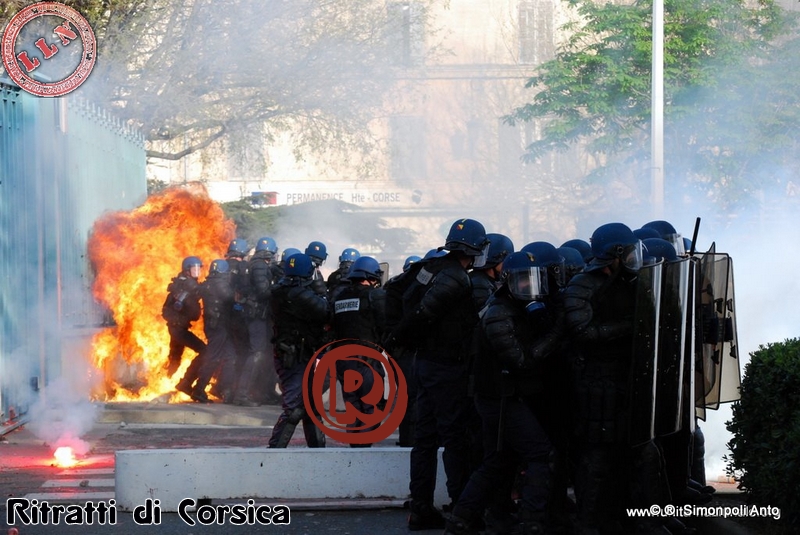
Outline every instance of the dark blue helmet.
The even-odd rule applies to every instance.
[[[359,251],[353,248],[345,248],[342,252],[339,257],[339,263],[349,262],[351,263],[358,259],[361,255]]]
[[[537,266],[545,267],[559,288],[565,285],[565,279],[564,259],[558,252],[555,246],[547,242],[542,241],[538,241],[527,244],[520,251],[532,254]]]
[[[310,278],[314,275],[314,265],[311,258],[308,255],[301,253],[290,255],[285,261],[284,273],[287,277]]]
[[[582,255],[578,250],[571,247],[562,246],[562,247],[557,248],[557,252],[564,258],[565,274],[566,283],[576,274],[582,271],[586,265]]]
[[[202,266],[202,262],[199,257],[194,256],[190,256],[185,258],[182,262],[182,272],[187,274],[196,279],[200,276],[200,271]]]
[[[592,271],[612,264],[615,259],[619,259],[626,270],[636,272],[641,268],[642,258],[641,241],[635,236],[630,228],[621,223],[608,223],[597,228],[592,235],[591,242],[592,251],[594,258],[587,266],[586,271]]]
[[[489,244],[484,226],[478,221],[471,219],[460,219],[452,224],[449,232],[446,238],[444,248],[449,251],[460,251],[469,256],[480,257],[486,255],[487,249]],[[476,260],[474,267],[481,267],[483,264],[478,265]]]
[[[658,237],[663,239],[671,243],[675,249],[677,255],[682,255],[686,253],[683,241],[680,235],[672,224],[663,220],[656,220],[647,223],[641,227],[644,228],[649,228],[654,230],[658,233]]]
[[[282,261],[284,261],[289,257],[295,254],[299,254],[302,253],[299,249],[293,248],[288,248],[283,251],[281,258]]]
[[[549,295],[549,285],[548,268],[540,262],[532,252],[522,250],[511,254],[504,260],[502,270],[501,278],[514,299],[525,301],[541,300]]]
[[[185,258],[182,262],[182,270],[185,271],[189,270],[192,267],[202,267],[202,262],[200,258],[196,256],[190,256]]]
[[[685,237],[682,238],[685,252],[687,253],[692,250],[691,249],[692,245],[691,240]]]
[[[353,263],[347,276],[348,279],[363,279],[375,281],[380,281],[382,277],[383,273],[377,260],[368,256],[359,256]]]
[[[502,262],[510,254],[514,252],[514,245],[510,238],[504,235],[496,233],[490,233],[486,235],[489,242],[489,247],[486,261],[484,267],[489,268],[495,267]]]
[[[650,238],[659,238],[662,236],[655,229],[643,227],[638,229],[633,230],[634,235],[639,239],[644,240]]]
[[[278,248],[276,241],[270,237],[263,237],[258,240],[255,249],[256,252],[267,251],[273,254],[277,254]]]
[[[428,259],[432,258],[445,256],[447,253],[446,251],[438,249],[431,249],[424,255],[423,259]]]
[[[584,262],[588,263],[593,257],[591,245],[587,242],[581,239],[574,239],[564,242],[560,247],[570,247],[579,251],[584,259]]]
[[[677,260],[677,254],[673,245],[669,242],[660,238],[648,238],[642,241],[644,259],[646,264],[658,262],[662,260],[668,262]]]
[[[413,255],[408,257],[407,257],[404,262],[403,269],[404,272],[408,270],[411,265],[412,264],[421,260],[421,257]]]
[[[311,258],[316,265],[321,265],[326,260],[328,255],[326,247],[324,243],[317,241],[310,242],[305,251],[305,254]]]
[[[230,242],[227,253],[227,256],[240,257],[240,258],[244,257],[247,253],[249,249],[246,240],[237,238]]]
[[[209,274],[218,273],[223,274],[229,272],[229,265],[227,261],[223,259],[216,259],[211,262],[209,269]]]

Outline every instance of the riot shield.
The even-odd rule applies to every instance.
[[[693,261],[687,257],[680,260],[663,264],[662,273],[662,286],[659,319],[659,342],[657,354],[655,432],[656,436],[669,435],[680,430],[685,420],[683,416],[684,388],[686,388],[685,371],[687,364],[693,358],[693,351],[687,351],[687,340],[690,335],[690,326],[688,322],[691,316],[692,304],[689,298],[693,271]]]
[[[732,259],[725,253],[708,252],[701,257],[701,285],[699,307],[701,331],[697,334],[701,337],[699,348],[699,360],[702,364],[702,374],[698,373],[697,397],[696,404],[698,417],[705,419],[705,409],[718,409],[721,403],[731,402],[739,399],[740,375],[737,330],[736,324]]]
[[[663,262],[640,269],[637,280],[636,300],[634,318],[633,348],[629,386],[629,419],[628,434],[630,446],[636,446],[646,443],[654,438],[657,355],[659,343],[659,321]]]
[[[382,271],[381,282],[382,288],[386,284],[390,277],[390,266],[388,262],[379,262],[379,266]]]

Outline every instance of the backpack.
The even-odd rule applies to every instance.
[[[443,268],[443,264],[438,258],[414,262],[408,270],[389,280],[384,287],[386,291],[386,322],[387,332],[393,332],[406,316],[416,309],[429,287],[429,283],[433,280],[436,274]],[[394,342],[401,347],[414,348],[419,340],[419,336],[412,336],[408,335],[399,337],[395,336]]]

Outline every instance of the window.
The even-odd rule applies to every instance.
[[[519,62],[537,64],[552,58],[554,54],[554,35],[553,26],[554,10],[552,2],[548,0],[537,1],[531,0],[521,0],[518,6],[519,56]]]
[[[387,27],[387,46],[389,58],[393,65],[404,67],[410,67],[422,64],[423,52],[423,9],[418,3],[407,1],[402,2],[392,2],[387,5],[388,22]]]

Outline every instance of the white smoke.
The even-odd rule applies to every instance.
[[[39,398],[29,410],[29,423],[28,428],[54,451],[61,446],[70,446],[76,455],[86,455],[92,446],[82,438],[92,429],[99,408],[89,401],[87,384],[62,376],[48,384],[40,393]]]

